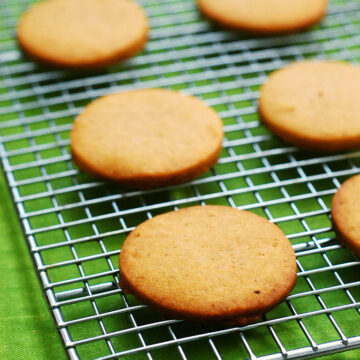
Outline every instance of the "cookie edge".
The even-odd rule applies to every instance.
[[[325,2],[325,6],[321,12],[315,16],[311,18],[306,21],[300,22],[292,27],[287,26],[261,27],[259,26],[245,25],[233,22],[232,20],[227,19],[208,9],[206,5],[206,0],[198,0],[197,4],[200,11],[207,19],[228,29],[233,30],[237,30],[246,33],[256,35],[263,35],[267,36],[278,35],[283,35],[290,34],[303,31],[315,25],[320,22],[326,16],[328,8],[328,1]]]
[[[347,234],[342,225],[338,217],[339,209],[341,206],[340,201],[341,203],[341,197],[343,186],[350,182],[355,181],[354,179],[356,178],[360,180],[360,174],[351,177],[345,181],[337,191],[333,197],[331,204],[331,220],[333,227],[335,233],[338,240],[340,240],[341,244],[346,247],[350,249],[358,256],[360,256],[360,241],[358,241],[356,246],[356,240]]]
[[[223,147],[224,133],[222,120],[214,109],[203,102],[199,98],[176,91],[159,88],[152,88],[147,91],[156,90],[174,92],[187,97],[191,97],[199,101],[211,111],[213,112],[217,119],[219,124],[219,129],[221,132],[218,147],[204,159],[197,163],[184,169],[181,169],[172,173],[164,173],[155,175],[131,176],[108,175],[107,171],[102,171],[98,169],[94,170],[92,166],[87,159],[82,156],[76,149],[74,137],[74,125],[73,127],[70,133],[70,144],[72,159],[82,172],[83,171],[89,173],[96,178],[103,179],[120,185],[130,189],[149,189],[174,185],[181,184],[196,178],[208,170],[217,163],[218,160]],[[85,108],[100,100],[105,97],[127,92],[129,91],[125,91],[106,95],[99,98],[88,104]],[[143,91],[145,89],[138,89],[136,90],[129,90],[130,92]]]
[[[214,323],[226,325],[237,325],[244,326],[250,324],[259,320],[261,316],[280,304],[291,292],[295,286],[297,281],[297,268],[295,251],[291,247],[294,260],[293,279],[289,278],[286,290],[284,290],[282,295],[277,300],[272,302],[267,306],[260,308],[253,307],[245,311],[236,310],[220,315],[209,315],[185,313],[182,311],[177,311],[163,306],[135,289],[131,284],[131,282],[122,271],[122,253],[120,250],[119,261],[119,285],[125,294],[131,294],[146,304],[147,304],[161,313],[167,316],[174,318],[204,323]],[[260,216],[245,210],[236,209],[239,211],[249,213],[259,218],[263,221],[268,221],[268,220]],[[206,205],[206,207],[213,207],[231,209],[235,209],[228,206],[214,205]],[[271,224],[277,227],[288,241],[291,246],[291,242],[287,238],[280,228],[274,224],[269,222]],[[191,207],[183,208],[177,211],[186,211],[191,208],[203,206],[193,206]],[[129,237],[135,232],[136,228],[127,236]],[[151,220],[150,219],[138,225],[139,226]],[[160,216],[168,214],[167,212],[156,216]]]
[[[284,130],[277,122],[269,119],[273,118],[265,109],[263,102],[263,94],[268,83],[271,79],[272,76],[281,71],[286,70],[297,64],[312,63],[318,63],[316,64],[326,63],[345,64],[349,66],[354,66],[346,61],[337,61],[325,60],[315,61],[307,60],[305,61],[293,62],[286,66],[272,72],[267,79],[261,86],[259,92],[258,107],[258,111],[261,123],[273,134],[279,138],[284,142],[309,151],[322,152],[326,153],[326,152],[349,151],[360,147],[360,136],[344,139],[340,141],[339,139],[319,139],[314,137],[306,136],[303,134],[298,134],[295,132]]]
[[[21,28],[21,23],[23,18],[27,13],[35,4],[29,7],[21,16],[18,21],[16,28],[16,36],[18,44],[23,52],[29,56],[29,58],[40,64],[40,65],[79,71],[84,70],[95,70],[114,65],[131,57],[134,56],[144,49],[148,41],[150,29],[149,21],[145,10],[138,4],[135,1],[134,3],[139,9],[144,17],[145,26],[141,37],[131,46],[120,50],[109,56],[104,57],[98,60],[82,61],[67,61],[56,59],[52,59],[39,53],[33,46],[26,41],[24,39]]]

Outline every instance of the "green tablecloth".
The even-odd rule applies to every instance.
[[[45,302],[25,243],[3,176],[0,176],[0,249],[2,257],[0,264],[0,290],[1,294],[0,307],[0,359],[9,360],[13,359],[40,360],[44,359],[49,360],[66,359],[66,357]],[[330,360],[355,360],[360,359],[360,349],[320,358]]]
[[[66,359],[66,357],[41,291],[31,259],[13,206],[2,174],[0,180],[0,251],[1,255],[0,268],[1,275],[0,280],[0,359],[5,360],[14,359],[18,360],[47,359],[51,360]]]

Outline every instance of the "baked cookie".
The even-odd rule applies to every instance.
[[[123,0],[46,0],[32,6],[20,18],[17,29],[17,36],[20,45],[31,57],[41,62],[61,67],[81,69],[96,68],[106,66],[127,58],[139,52],[144,46],[148,37],[148,23],[146,15],[142,8],[133,1]]]
[[[150,188],[185,182],[196,177],[210,168],[217,160],[222,147],[223,133],[222,122],[214,110],[199,99],[176,92],[162,89],[145,89],[116,93],[96,100],[86,107],[83,113],[76,118],[70,137],[73,158],[80,168],[93,174],[119,183],[127,187],[136,188]]]
[[[258,320],[260,316],[278,304],[290,293],[296,282],[296,264],[294,251],[289,241],[278,227],[267,220],[251,213],[224,206],[210,206],[189,207],[157,216],[137,226],[124,242],[120,255],[120,285],[124,292],[132,294],[170,317],[203,322],[216,322],[229,325],[244,325]]]
[[[293,144],[305,149],[317,151],[338,151],[352,149],[360,146],[360,68],[356,67],[344,62],[322,61],[307,61],[296,63],[272,73],[265,84],[260,88],[259,110],[262,121],[267,128],[286,142]]]
[[[332,203],[331,210],[333,225],[338,238],[346,246],[350,248],[358,255],[360,255],[360,175],[356,175],[344,182],[333,198]]]
[[[252,33],[263,34],[277,34],[294,32],[302,30],[320,21],[326,13],[327,7],[327,0],[242,0],[198,0],[198,5],[202,13],[210,19],[224,26]]]

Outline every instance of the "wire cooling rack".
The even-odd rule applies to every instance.
[[[360,151],[333,155],[303,152],[276,139],[259,124],[257,110],[258,90],[268,73],[293,61],[309,58],[342,59],[357,63],[360,58],[360,2],[353,0],[333,0],[324,23],[305,33],[271,38],[254,38],[216,28],[201,18],[192,0],[142,0],[152,24],[151,39],[143,53],[121,65],[96,73],[77,74],[39,67],[24,57],[16,46],[14,28],[18,17],[28,6],[30,1],[2,0],[0,6],[0,132],[2,164],[32,258],[57,329],[70,359],[236,359],[300,359],[360,347],[360,294],[359,261],[352,252],[341,247],[334,237],[329,218],[329,208],[333,194],[346,178],[360,172]],[[124,295],[118,285],[118,256],[123,240],[137,224],[157,214],[195,204],[223,204],[250,210],[267,218],[281,227],[293,244],[297,254],[298,274],[297,286],[287,300],[265,316],[259,323],[240,328],[217,328],[165,318],[128,295]],[[135,87],[167,87],[199,96],[216,109],[224,121],[226,139],[219,163],[202,177],[184,185],[148,191],[124,191],[113,185],[106,184],[78,171],[72,162],[69,147],[69,133],[73,119],[89,101],[107,93]]]

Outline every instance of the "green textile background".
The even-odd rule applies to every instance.
[[[0,178],[0,248],[1,257],[0,266],[0,359],[5,360],[35,359],[39,360],[44,359],[54,360],[67,359],[63,349],[44,299],[42,293],[21,229],[4,180],[2,172]]]
[[[0,302],[0,359],[13,360],[17,359],[38,360],[47,359],[51,360],[66,359],[66,357],[45,302],[24,240],[4,179],[1,173],[0,180],[0,250],[2,257],[0,264],[0,291],[1,295]],[[321,360],[355,360],[360,359],[360,349],[322,357]],[[189,359],[201,359],[201,355],[197,351],[193,357],[189,356]],[[327,328],[318,323],[325,337],[326,337]],[[231,355],[231,349],[227,358],[238,359],[236,354]],[[296,332],[285,335],[289,338],[296,336]],[[297,339],[292,339],[292,344]],[[165,357],[163,352],[161,359]],[[333,328],[328,330],[333,332]],[[301,346],[301,340],[298,345]]]

